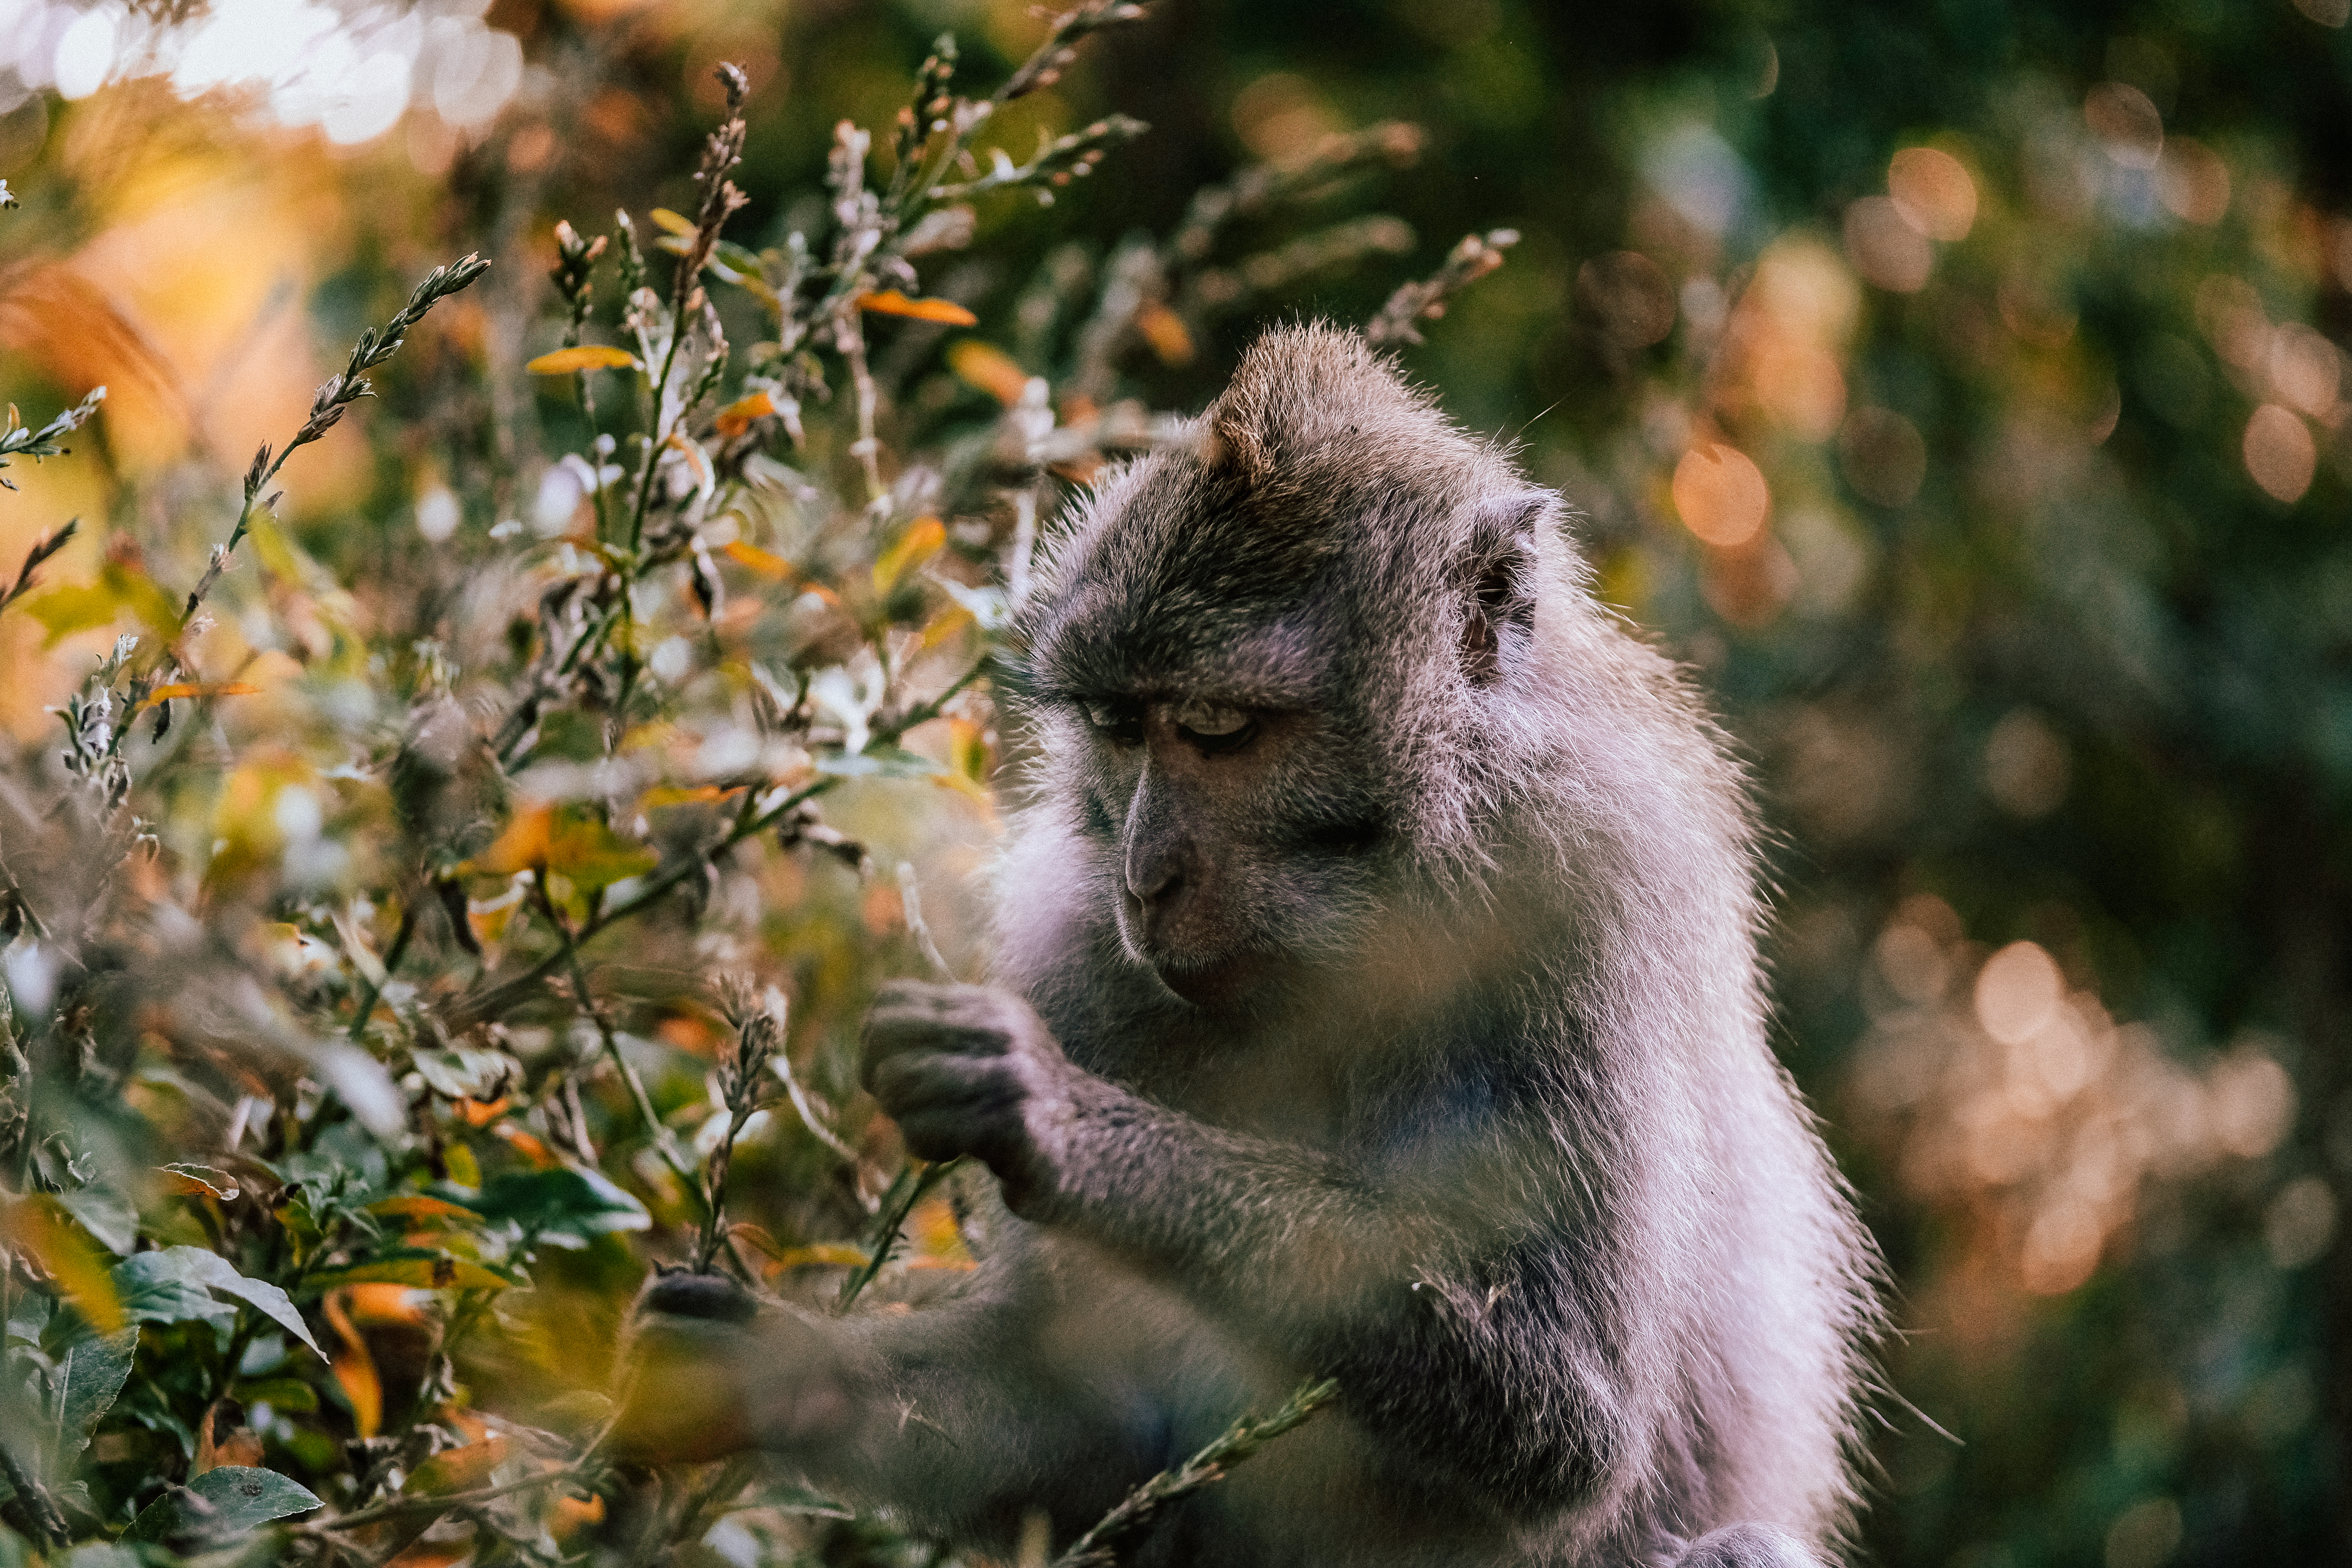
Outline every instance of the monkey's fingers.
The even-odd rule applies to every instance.
[[[985,1061],[1002,1059],[1012,1048],[1008,1036],[1001,1029],[945,1023],[935,1018],[896,1011],[870,1014],[863,1030],[864,1051],[860,1066],[860,1083],[870,1092],[876,1092],[887,1064],[906,1059],[935,1058],[961,1058]]]
[[[982,1116],[1015,1110],[1025,1093],[1017,1077],[997,1058],[949,1052],[908,1051],[893,1054],[871,1064],[869,1087],[886,1111],[903,1122],[908,1115],[934,1110],[958,1109],[967,1115]]]

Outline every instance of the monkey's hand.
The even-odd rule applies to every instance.
[[[816,1325],[786,1309],[761,1303],[730,1280],[713,1275],[671,1274],[653,1279],[639,1301],[626,1356],[621,1412],[605,1446],[615,1458],[650,1464],[701,1462],[751,1447],[788,1450],[830,1428],[846,1413],[833,1353]]]
[[[969,1153],[983,1161],[1001,1180],[1008,1204],[1020,1213],[1028,1199],[1057,1189],[1063,1133],[1071,1120],[1072,1090],[1081,1075],[1027,1004],[1002,991],[971,985],[898,982],[883,987],[865,1024],[862,1082],[899,1126],[909,1150],[923,1160],[940,1161]]]

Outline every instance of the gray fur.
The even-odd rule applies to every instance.
[[[1875,1306],[1873,1256],[1805,1110],[1766,1045],[1752,828],[1740,774],[1675,672],[1594,600],[1557,505],[1492,447],[1464,436],[1350,334],[1305,326],[1268,333],[1203,420],[1199,449],[1161,451],[1109,478],[1055,542],[1023,622],[1016,700],[1036,757],[1002,871],[999,991],[908,986],[885,998],[870,1031],[869,1082],[923,1153],[978,1152],[1005,1181],[1001,1242],[960,1299],[914,1312],[826,1323],[771,1308],[752,1332],[697,1324],[694,1356],[727,1356],[757,1436],[832,1485],[944,1532],[1003,1544],[1041,1507],[1064,1542],[1136,1483],[1313,1374],[1340,1379],[1339,1405],[1178,1510],[1142,1549],[1148,1563],[1783,1563],[1834,1550],[1854,1500],[1847,1454]],[[1075,705],[1116,695],[1150,701],[1202,698],[1310,717],[1263,790],[1182,819],[1231,847],[1213,869],[1229,950],[1277,957],[1289,979],[1241,1011],[1202,1012],[1163,984],[1123,891],[1154,808]]]

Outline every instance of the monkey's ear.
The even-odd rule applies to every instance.
[[[1460,649],[1465,672],[1475,686],[1492,686],[1517,667],[1532,639],[1535,608],[1536,530],[1552,500],[1540,492],[1522,492],[1483,504],[1475,521],[1461,578],[1467,594]]]
[[[1210,410],[1206,426],[1202,436],[1200,451],[1202,463],[1214,481],[1240,491],[1254,489],[1263,480],[1271,466],[1269,454],[1260,431],[1254,426],[1249,407],[1234,405],[1230,396]]]

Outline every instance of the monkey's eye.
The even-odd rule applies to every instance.
[[[1086,700],[1082,706],[1090,725],[1107,739],[1122,745],[1139,743],[1142,737],[1143,705],[1135,700],[1115,698]]]
[[[1177,707],[1171,717],[1185,739],[1202,749],[1212,752],[1234,749],[1246,742],[1255,731],[1255,721],[1245,710],[1220,704],[1192,700]]]

